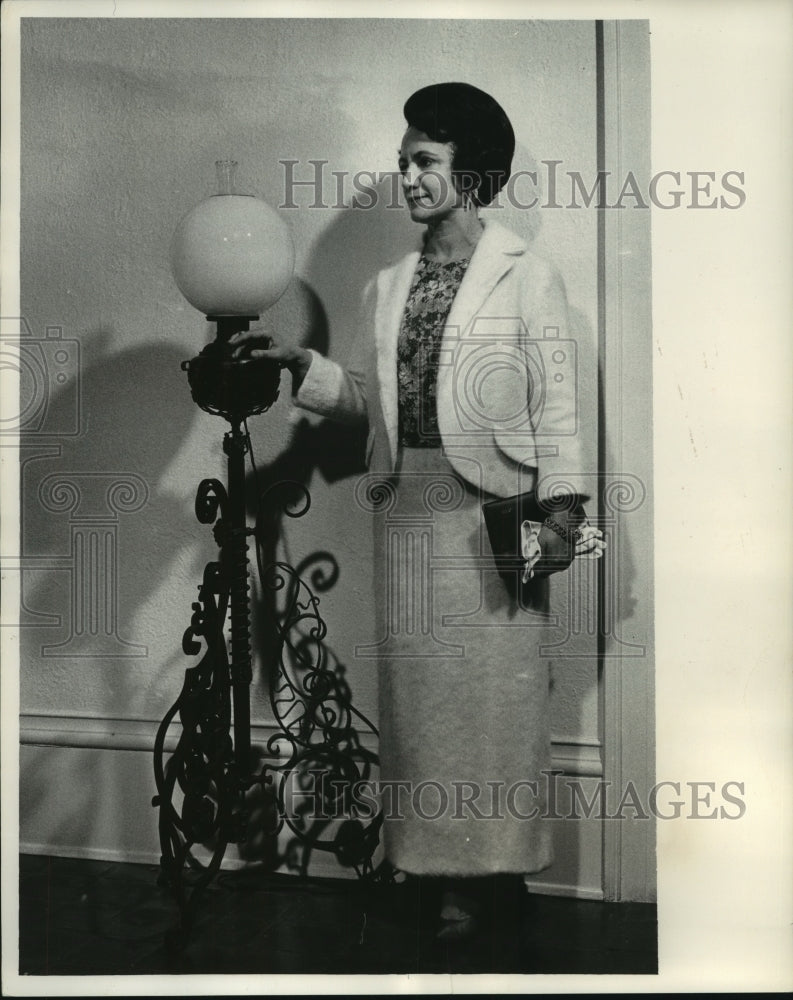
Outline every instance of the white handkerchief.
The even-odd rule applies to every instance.
[[[533,577],[533,567],[539,559],[542,554],[538,538],[542,523],[526,520],[521,523],[521,553],[524,560],[524,567],[522,579],[523,584],[527,582]]]

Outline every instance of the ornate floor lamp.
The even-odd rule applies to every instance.
[[[351,705],[345,682],[323,654],[324,623],[318,613],[318,600],[298,570],[283,562],[258,563],[263,589],[284,597],[271,623],[275,664],[269,664],[270,702],[280,730],[266,748],[273,760],[253,774],[250,721],[251,659],[248,539],[258,531],[246,524],[245,459],[250,450],[246,419],[269,409],[279,395],[280,368],[270,359],[233,359],[228,338],[245,329],[283,294],[294,272],[294,248],[289,230],[276,212],[263,201],[234,191],[235,162],[218,162],[219,193],[196,206],[178,224],[171,250],[173,276],[186,299],[216,325],[216,337],[197,357],[183,363],[194,401],[205,411],[221,416],[231,425],[223,440],[227,464],[227,487],[215,478],[201,481],[195,507],[199,522],[212,525],[219,556],[207,565],[182,646],[186,655],[204,654],[196,665],[187,669],[182,692],[161,723],[155,740],[154,765],[161,851],[161,883],[172,889],[181,918],[169,941],[177,947],[186,944],[200,895],[220,868],[228,844],[245,842],[250,811],[249,792],[269,790],[279,820],[314,849],[329,850],[364,876],[372,876],[372,858],[378,842],[380,817],[348,815],[329,841],[318,836],[285,808],[289,782],[320,773],[325,777],[318,795],[324,807],[338,806],[339,796],[349,806],[349,788],[377,765],[376,755],[360,745],[354,717],[376,735],[375,727]],[[177,719],[182,731],[169,759],[165,749],[167,734]],[[197,844],[209,848],[211,860],[203,865],[193,854]],[[305,488],[296,483],[306,498],[301,510],[284,513],[301,517],[311,503]],[[311,579],[316,590],[328,583],[316,573]],[[289,748],[279,761],[279,742]]]

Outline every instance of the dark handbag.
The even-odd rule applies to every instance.
[[[574,559],[576,542],[580,535],[580,527],[587,520],[582,501],[586,499],[574,493],[539,501],[533,491],[507,498],[490,500],[482,504],[483,515],[496,565],[502,577],[514,580],[516,573],[522,576],[525,562],[522,553],[521,524],[527,520],[542,524],[538,538],[542,554],[532,568],[532,579],[545,577],[568,568]]]

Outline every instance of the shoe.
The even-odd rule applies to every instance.
[[[436,940],[449,944],[457,942],[467,941],[476,936],[481,928],[479,919],[475,917],[468,917],[463,919],[453,920],[442,920],[436,934]]]
[[[441,900],[440,917],[442,921],[453,922],[460,922],[481,916],[481,904],[474,896],[464,893],[456,889],[446,889],[442,894]]]
[[[476,880],[466,879],[450,879],[445,882],[440,901],[440,925],[436,934],[437,940],[450,941],[468,939],[479,930],[483,909],[481,901],[478,897]]]

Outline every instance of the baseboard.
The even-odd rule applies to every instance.
[[[160,861],[159,852],[153,851],[128,850],[122,851],[118,849],[106,848],[96,848],[89,846],[55,845],[48,843],[38,843],[30,841],[20,842],[19,849],[20,854],[40,856],[48,856],[81,860],[158,866]]]
[[[104,861],[158,865],[160,860],[157,811],[151,804],[154,788],[152,753],[158,722],[145,719],[118,719],[60,715],[26,714],[20,720],[20,852]],[[570,824],[555,820],[554,842],[557,859],[552,872],[553,883],[539,878],[532,882],[532,891],[588,899],[601,898],[601,837],[599,821],[592,819]],[[568,739],[553,741],[553,766],[564,775],[595,783],[600,772],[600,747],[594,743]],[[354,872],[341,866],[331,852],[314,851],[308,873],[317,878],[355,878]],[[246,847],[229,846],[222,868],[231,870],[263,863],[261,859],[249,855]],[[278,730],[274,723],[256,723],[252,727],[252,745],[264,747]],[[173,725],[166,740],[166,752],[174,748],[179,732],[178,723]],[[286,857],[279,837],[278,855]],[[376,749],[376,737],[370,737],[370,749]],[[290,871],[281,860],[278,872]]]
[[[159,850],[122,850],[111,848],[93,847],[89,845],[78,846],[61,844],[39,843],[28,840],[19,844],[19,853],[24,855],[45,856],[112,863],[133,864],[159,867],[160,861]],[[320,857],[315,857],[312,861],[311,877],[324,878],[349,878],[353,879],[357,877],[353,871],[344,870]],[[231,846],[229,851],[222,861],[221,869],[225,871],[234,871],[256,867],[256,863],[251,863],[233,855]],[[277,874],[299,877],[297,872],[280,869]]]
[[[602,889],[576,886],[555,882],[537,882],[530,877],[525,879],[529,892],[539,895],[547,895],[586,900],[603,901],[604,897]]]

